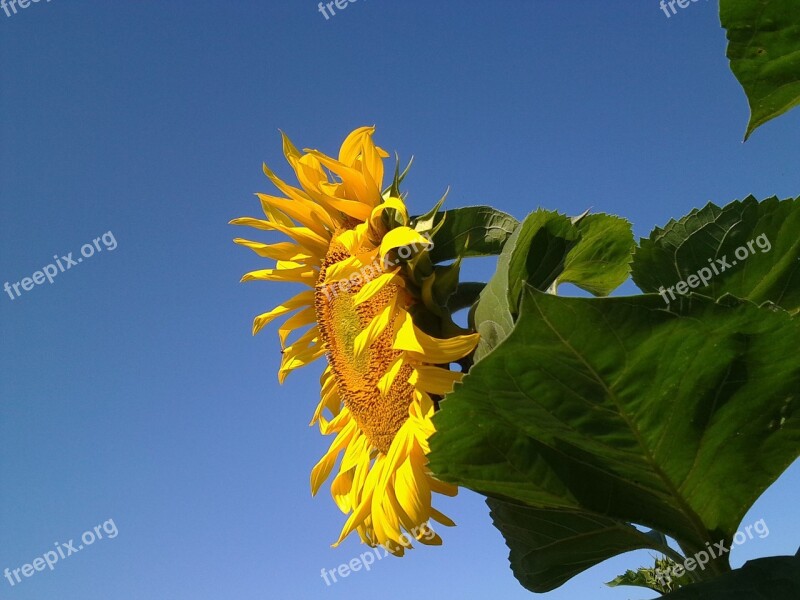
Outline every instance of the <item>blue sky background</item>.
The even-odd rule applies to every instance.
[[[444,532],[445,546],[414,551],[401,561],[390,557],[327,588],[319,575],[366,550],[353,539],[332,551],[343,520],[326,491],[311,499],[308,473],[331,441],[306,426],[317,402],[319,365],[293,374],[281,388],[275,378],[280,356],[274,327],[251,338],[251,318],[293,294],[293,289],[264,283],[238,284],[240,274],[266,264],[230,240],[244,231],[225,225],[233,217],[259,214],[254,192],[270,190],[260,166],[265,160],[285,176],[278,127],[300,145],[334,153],[349,130],[374,123],[381,146],[417,160],[405,186],[413,211],[424,211],[451,185],[449,206],[488,202],[521,218],[539,205],[575,215],[588,207],[630,218],[638,236],[709,201],[800,194],[797,145],[800,110],[766,126],[741,144],[748,113],[745,97],[729,70],[715,2],[698,1],[668,20],[655,0],[613,2],[360,0],[326,22],[313,1],[142,1],[52,0],[0,18],[0,282],[15,282],[110,230],[118,243],[13,301],[3,293],[0,303],[0,569],[19,567],[111,517],[119,532],[15,586],[0,578],[0,599],[29,600],[344,598],[530,598],[508,571],[506,548],[479,496],[466,492],[439,504],[460,526]],[[758,502],[743,522],[766,519],[771,535],[736,549],[733,561],[797,551],[800,524],[790,502],[800,494],[800,469],[796,464]],[[607,589],[602,583],[651,559],[644,552],[616,558],[579,576],[546,598],[626,599],[651,597],[633,588]],[[491,266],[481,262],[474,271],[487,278]]]

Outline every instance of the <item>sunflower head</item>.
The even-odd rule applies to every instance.
[[[361,127],[346,137],[336,159],[315,150],[299,151],[284,134],[283,150],[300,186],[286,184],[265,165],[264,172],[282,195],[258,194],[265,218],[238,218],[231,223],[284,234],[290,241],[268,244],[237,238],[234,242],[248,247],[261,256],[276,261],[274,267],[246,273],[242,281],[259,280],[297,282],[310,288],[254,319],[254,334],[275,318],[292,314],[277,331],[284,351],[278,375],[282,383],[288,373],[325,355],[327,364],[321,376],[321,398],[312,420],[325,435],[336,435],[327,453],[311,471],[311,485],[314,495],[339,464],[330,489],[337,505],[348,517],[336,545],[354,530],[367,545],[382,545],[398,556],[410,545],[408,534],[426,544],[442,543],[429,521],[452,525],[448,518],[432,507],[432,492],[454,495],[457,489],[439,481],[427,469],[428,439],[434,430],[431,418],[438,402],[463,375],[449,366],[469,355],[477,343],[477,335],[454,325],[441,300],[457,282],[458,264],[434,268],[429,255],[438,204],[430,214],[411,220],[398,186],[405,175],[396,170],[390,187],[383,189],[385,151],[373,144],[373,127]]]

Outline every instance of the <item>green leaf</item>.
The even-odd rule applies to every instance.
[[[481,282],[460,282],[454,294],[449,297],[447,301],[447,307],[450,312],[454,313],[465,308],[472,306],[477,300],[480,294],[487,285]]]
[[[503,535],[510,550],[509,558],[515,577],[528,590],[539,593],[550,591],[558,587],[577,574],[613,556],[635,549],[654,548],[654,539],[627,523],[577,510],[555,510],[535,508],[490,497],[487,501],[490,508],[493,522]]]
[[[749,561],[741,568],[726,574],[715,580],[687,586],[664,597],[668,600],[797,600],[800,596],[800,553],[794,557],[784,556],[763,558]]]
[[[671,303],[682,298],[678,291],[691,291],[718,298],[727,293],[759,303],[770,301],[792,312],[800,310],[800,198],[780,201],[775,197],[759,202],[752,195],[743,201],[736,201],[722,208],[710,203],[701,210],[695,210],[678,221],[673,220],[664,227],[655,229],[648,239],[642,239],[634,255],[632,274],[634,282],[645,292],[660,292],[665,302]],[[681,290],[676,287],[681,281],[685,284]]]
[[[581,234],[580,244],[567,255],[564,270],[557,279],[557,283],[572,283],[596,296],[604,296],[609,294],[626,280],[630,271],[630,262],[635,243],[630,223],[625,219],[605,214],[592,214],[583,217],[574,224]]]
[[[636,571],[628,570],[623,574],[618,576],[611,581],[605,584],[611,587],[628,586],[641,587],[659,592],[663,592],[659,587],[654,575],[654,571],[650,569],[641,568]]]
[[[728,45],[727,54],[731,69],[743,88],[748,99],[751,114],[745,135],[745,141],[757,127],[800,104],[800,5],[797,0],[720,0],[720,18],[722,26],[727,30]]]
[[[506,241],[518,226],[518,221],[511,216],[488,206],[473,206],[439,212],[432,226],[434,230],[440,227],[433,236],[434,247],[430,251],[431,261],[436,263],[461,257],[471,257],[496,255],[500,253]]]
[[[673,591],[681,586],[691,584],[693,581],[688,572],[684,571],[679,578],[671,574],[674,568],[678,566],[676,562],[666,558],[655,558],[653,567],[648,568],[642,567],[635,571],[629,570],[606,584],[610,587],[627,586],[643,587],[663,594]]]
[[[603,295],[610,293],[627,278],[632,250],[635,244],[629,223],[617,217],[601,214],[572,219],[556,212],[539,209],[528,216],[507,242],[498,261],[497,271],[482,294],[475,312],[475,326],[482,337],[474,358],[479,361],[508,335],[513,327],[523,287],[529,285],[543,291],[556,289],[559,283],[570,282],[594,294]]]
[[[513,329],[512,305],[508,297],[509,284],[511,280],[510,273],[510,266],[511,258],[517,246],[520,235],[523,231],[528,232],[530,215],[514,232],[507,241],[499,258],[496,271],[492,278],[481,293],[479,301],[474,309],[473,326],[480,335],[480,341],[474,354],[474,360],[479,361],[504,339]],[[523,252],[527,252],[527,244],[522,244]],[[516,304],[513,311],[516,312]]]
[[[556,297],[527,287],[520,315],[511,335],[473,367],[445,401],[433,420],[437,431],[431,439],[430,467],[440,479],[540,509],[571,510],[653,528],[679,541],[691,554],[718,540],[730,540],[750,504],[797,458],[800,447],[800,355],[800,323],[781,310],[768,310],[730,297],[724,304],[696,295],[669,312],[658,295],[597,299]],[[725,557],[707,567],[714,573],[726,570]]]

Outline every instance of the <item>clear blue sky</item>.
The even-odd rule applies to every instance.
[[[402,560],[386,559],[327,588],[319,571],[347,562],[365,549],[353,539],[332,551],[343,519],[326,492],[311,499],[308,473],[330,441],[307,426],[318,397],[318,366],[293,374],[282,388],[275,377],[280,356],[274,326],[252,339],[251,319],[294,291],[270,284],[238,284],[240,274],[266,264],[229,240],[243,232],[226,224],[230,218],[259,213],[253,192],[270,190],[260,166],[265,160],[286,176],[277,129],[288,132],[298,145],[333,152],[349,130],[374,123],[381,146],[417,159],[406,186],[414,211],[426,210],[449,184],[449,206],[489,203],[521,217],[539,205],[576,215],[588,207],[630,218],[638,236],[711,200],[721,204],[745,196],[800,195],[797,145],[800,110],[762,128],[743,146],[747,101],[727,67],[716,2],[697,1],[668,20],[655,0],[595,1],[360,0],[326,21],[313,0],[208,1],[43,0],[0,20],[0,283],[15,282],[111,230],[118,246],[100,252],[13,300],[0,294],[0,569],[16,568],[111,518],[119,531],[13,587],[0,578],[0,597],[15,600],[219,600],[433,597],[443,599],[530,598],[508,571],[506,548],[479,496],[466,492],[440,506],[459,523],[440,548],[415,550]],[[800,525],[788,502],[800,494],[800,470],[796,464],[755,506],[744,523],[766,518],[771,534],[737,549],[733,561],[797,551]],[[601,583],[650,559],[640,552],[598,566],[546,597],[555,600],[645,598],[646,591],[605,588]]]

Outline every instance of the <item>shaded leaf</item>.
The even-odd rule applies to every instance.
[[[574,223],[581,235],[580,243],[567,255],[564,271],[557,278],[557,283],[571,283],[597,296],[604,296],[609,294],[626,280],[630,271],[630,262],[635,243],[630,223],[622,218],[605,214],[592,214],[584,216]]]
[[[490,497],[487,501],[490,508],[493,522],[503,535],[510,550],[509,558],[515,577],[528,590],[540,593],[555,589],[577,574],[609,558],[628,551],[656,546],[655,540],[627,523],[577,510],[555,510],[535,508]]]
[[[475,325],[482,338],[474,358],[479,361],[511,332],[518,311],[521,294],[525,284],[540,290],[555,290],[560,282],[570,282],[594,294],[603,295],[610,293],[627,278],[634,242],[629,223],[620,218],[602,214],[584,216],[574,220],[556,212],[539,209],[528,216],[507,242],[499,259],[497,270],[482,294],[475,311]]]
[[[722,304],[696,295],[669,312],[658,295],[597,299],[555,297],[527,287],[520,315],[511,335],[475,366],[449,396],[433,419],[437,432],[431,439],[430,467],[439,478],[487,494],[545,509],[574,510],[652,528],[681,541],[686,551],[695,553],[707,543],[730,539],[750,505],[796,458],[800,449],[800,356],[800,324],[782,311],[764,309],[732,298]],[[724,570],[726,565],[711,563],[712,572]]]
[[[472,306],[477,300],[480,294],[487,284],[480,282],[460,282],[454,294],[449,297],[447,301],[447,307],[450,312],[454,312]]]
[[[626,586],[642,587],[656,591],[662,594],[668,593],[682,586],[692,584],[692,579],[686,571],[679,578],[669,575],[678,564],[666,557],[655,559],[653,567],[649,568],[642,567],[635,571],[629,570],[606,584],[611,587]]]
[[[800,308],[800,198],[780,201],[775,197],[759,202],[751,196],[743,201],[736,201],[722,208],[710,203],[700,211],[696,209],[678,221],[673,220],[664,227],[655,229],[648,239],[642,239],[634,255],[632,274],[634,282],[645,292],[661,292],[665,300],[672,302],[681,298],[675,286],[680,282],[688,283],[684,289],[717,298],[727,293],[759,303],[770,301],[794,313]]]
[[[727,54],[731,69],[743,88],[748,99],[751,114],[745,135],[745,141],[757,127],[789,110],[800,103],[800,0],[720,0],[720,18],[722,26],[727,30],[728,45]]]
[[[488,256],[500,254],[505,243],[517,227],[518,221],[508,214],[488,206],[473,206],[438,212],[432,228],[440,227],[433,236],[434,247],[430,251],[431,260],[435,263],[462,257]]]

